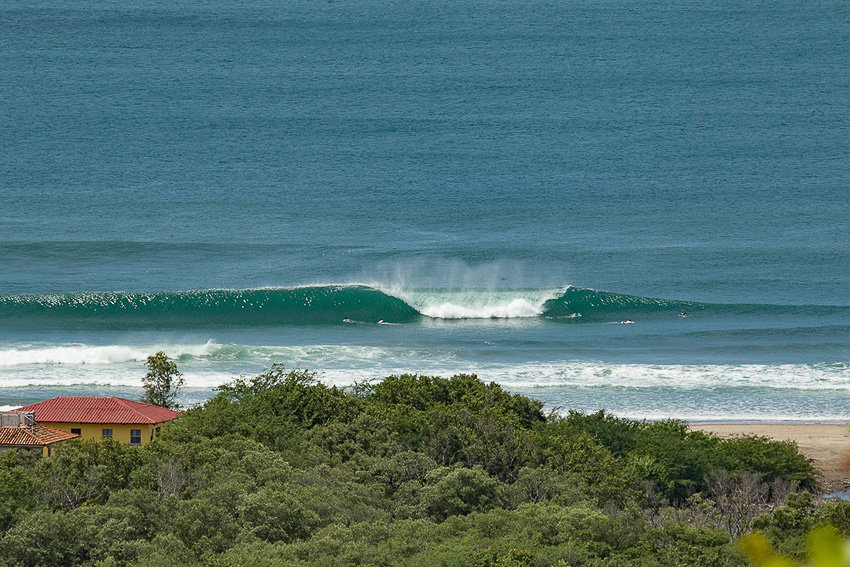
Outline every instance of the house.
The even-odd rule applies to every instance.
[[[179,412],[149,404],[115,397],[79,396],[60,396],[21,408],[17,411],[34,412],[34,419],[39,424],[81,436],[88,439],[112,438],[131,445],[145,445],[156,436],[165,424],[183,415]]]
[[[78,437],[79,435],[37,423],[33,412],[7,411],[0,413],[0,452],[11,449],[36,450],[41,451],[44,456],[52,456],[53,446],[60,442]]]

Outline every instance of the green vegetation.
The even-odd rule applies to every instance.
[[[829,525],[818,527],[812,530],[806,538],[806,546],[809,560],[807,564],[813,567],[845,567],[850,566],[850,542],[840,534],[838,530]],[[776,553],[767,538],[761,532],[753,532],[742,537],[739,543],[743,554],[755,565],[759,567],[794,567],[800,564],[787,557]]]
[[[677,421],[646,423],[597,414],[545,415],[540,403],[465,374],[452,377],[392,376],[377,384],[358,384],[347,391],[319,383],[313,374],[274,367],[264,374],[226,384],[204,407],[193,409],[146,447],[124,446],[110,440],[65,442],[51,459],[17,452],[0,453],[0,564],[27,566],[71,565],[108,566],[334,566],[361,565],[514,567],[519,566],[734,566],[746,564],[733,538],[757,527],[780,553],[799,558],[806,552],[805,533],[827,522],[843,533],[850,531],[850,503],[815,504],[809,491],[817,487],[816,471],[792,444],[748,437],[725,440],[694,431]]]
[[[142,400],[143,402],[171,409],[177,409],[176,398],[184,382],[182,375],[177,368],[176,362],[166,356],[164,352],[160,351],[155,354],[147,357],[146,363],[148,371],[142,380],[145,394]]]

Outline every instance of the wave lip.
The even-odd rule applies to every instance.
[[[367,286],[357,285],[330,285],[281,288],[234,290],[206,290],[167,292],[93,292],[66,294],[0,296],[0,323],[7,327],[57,327],[77,329],[188,328],[203,326],[263,326],[285,324],[317,324],[340,323],[345,318],[367,321],[410,322],[421,315],[401,299]]]
[[[705,309],[709,305],[696,302],[664,299],[638,296],[574,287],[567,287],[560,295],[547,300],[543,306],[543,316],[552,319],[588,318],[599,319],[604,319],[642,316],[660,312],[683,311],[691,312]]]

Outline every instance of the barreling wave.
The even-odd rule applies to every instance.
[[[416,310],[401,299],[367,286],[332,285],[265,289],[181,291],[175,292],[94,292],[63,294],[0,296],[0,321],[5,325],[49,325],[53,323],[70,328],[188,328],[202,326],[262,326],[283,324],[336,323],[345,318],[368,321],[409,322],[420,315]]]
[[[498,319],[539,318],[568,321],[605,321],[665,314],[684,310],[690,313],[728,311],[743,313],[759,310],[782,309],[787,311],[816,309],[816,306],[723,305],[651,298],[573,287],[554,289],[431,289],[385,290],[365,285],[318,285],[301,287],[235,290],[209,290],[166,292],[88,292],[84,293],[0,296],[0,326],[7,328],[130,329],[142,328],[155,329],[231,326],[242,327],[301,324],[341,324],[345,318],[356,323],[410,323],[427,319]]]
[[[551,318],[588,317],[595,320],[613,317],[639,316],[661,312],[696,311],[702,311],[709,307],[719,308],[723,306],[684,301],[670,300],[637,296],[573,287],[568,287],[557,297],[548,299],[543,306],[543,313],[545,317]]]

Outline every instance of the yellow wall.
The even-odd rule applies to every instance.
[[[0,447],[0,452],[15,449],[19,451],[34,451],[41,450],[44,457],[52,455],[56,445],[61,444],[61,441],[51,444],[53,445],[37,446],[28,446],[24,445],[10,446],[4,446]]]
[[[142,433],[141,436],[141,441],[143,445],[150,443],[152,430],[156,435],[156,429],[163,427],[165,423],[152,425],[146,424],[101,424],[79,423],[55,422],[38,422],[44,425],[64,431],[71,432],[72,429],[80,429],[81,438],[88,439],[102,439],[102,430],[106,428],[112,429],[113,433],[112,438],[118,441],[128,444],[130,443],[130,433],[131,429],[140,429]]]

